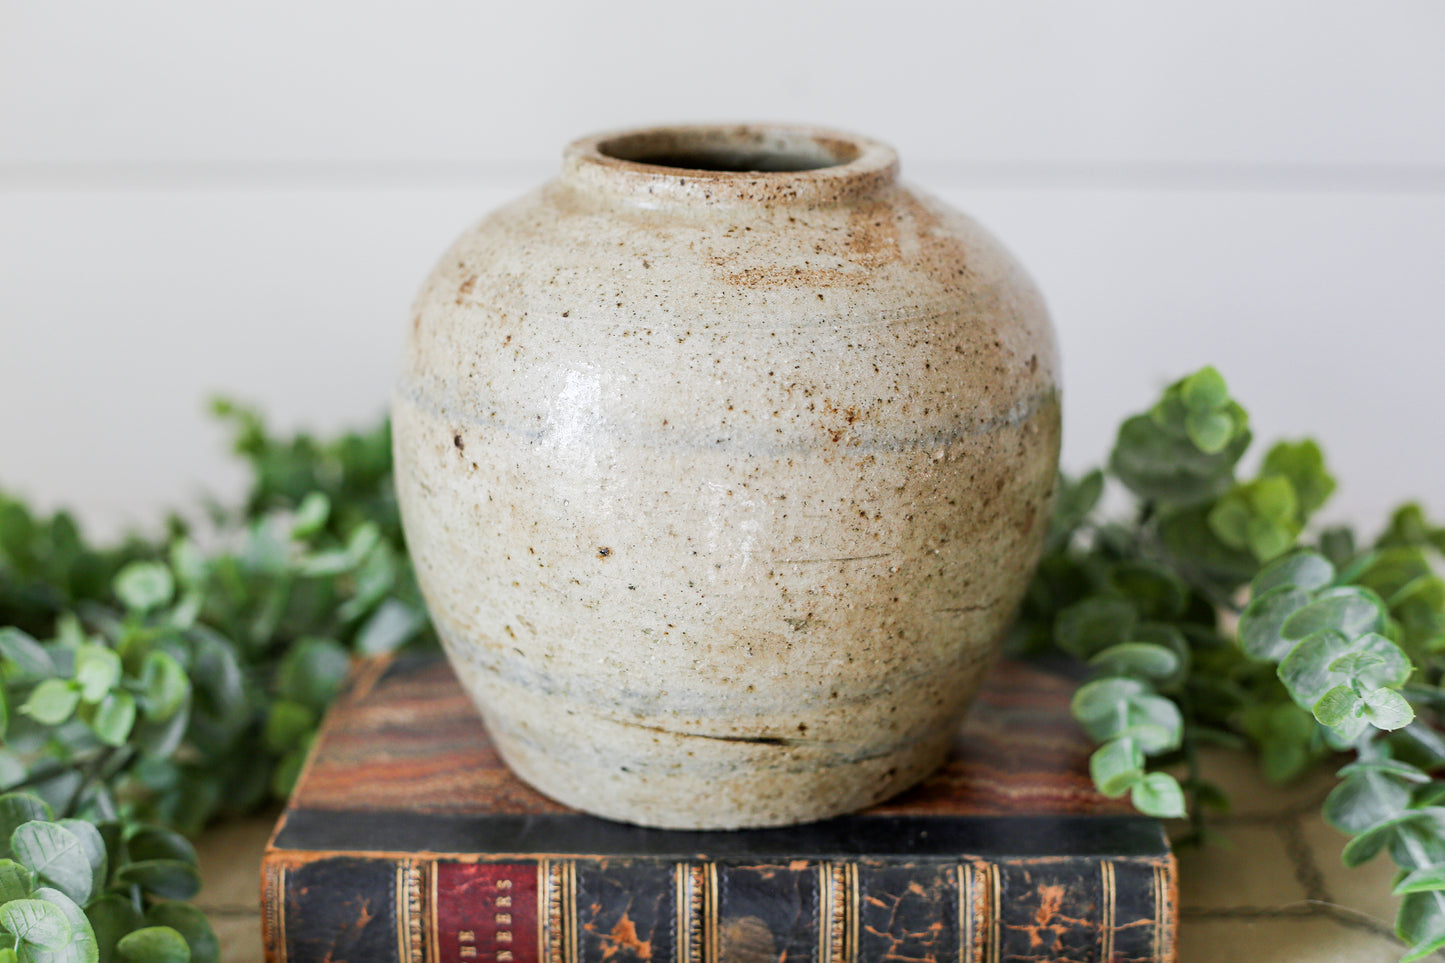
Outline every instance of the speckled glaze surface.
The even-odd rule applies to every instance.
[[[449,655],[510,766],[535,787],[566,803],[612,819],[673,828],[732,828],[796,823],[854,810],[901,791],[934,769],[1028,582],[1048,515],[1060,438],[1055,341],[1039,293],[1012,257],[971,219],[898,182],[894,151],[867,139],[806,127],[671,127],[588,138],[569,146],[559,178],[491,215],[454,243],[418,296],[394,404],[395,465],[406,534],[428,604]]]

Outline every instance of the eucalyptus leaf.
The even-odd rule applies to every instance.
[[[1119,798],[1144,777],[1144,756],[1132,739],[1125,738],[1108,741],[1091,755],[1090,771],[1093,781],[1102,793],[1110,798]]]
[[[34,886],[34,878],[30,870],[22,864],[10,859],[0,859],[0,903],[27,897]]]
[[[99,949],[88,919],[79,905],[62,892],[48,887],[40,887],[35,892],[35,896],[57,907],[65,916],[71,926],[71,940],[63,946],[53,949],[37,949],[31,953],[33,963],[99,963]]]
[[[191,899],[199,892],[201,881],[196,867],[190,863],[174,859],[150,859],[133,862],[120,868],[115,875],[117,882],[137,885],[148,894],[168,899]]]
[[[17,860],[27,866],[41,879],[49,883],[77,903],[82,904],[90,898],[93,885],[93,872],[85,845],[73,832],[61,825],[49,822],[31,821],[16,828],[11,836],[11,848]]]
[[[1399,895],[1445,889],[1445,864],[1436,864],[1408,872],[1393,886],[1393,894]]]
[[[143,690],[142,707],[146,720],[154,722],[162,722],[170,718],[185,704],[190,688],[190,682],[183,667],[168,651],[156,650],[147,654],[141,675]]]
[[[1256,660],[1277,662],[1283,659],[1304,635],[1286,635],[1284,626],[1310,604],[1310,595],[1304,589],[1292,586],[1280,586],[1269,590],[1252,599],[1241,615],[1238,625],[1238,638],[1245,652]],[[1322,625],[1319,630],[1334,630],[1332,625]]]
[[[62,819],[56,823],[71,833],[79,841],[91,868],[92,882],[92,893],[97,894],[105,889],[108,879],[108,857],[106,844],[99,830],[93,823],[78,819]]]
[[[1329,794],[1322,807],[1324,818],[1337,829],[1347,833],[1357,833],[1401,815],[1411,803],[1412,789],[1420,777],[1427,782],[1429,777],[1420,772],[1402,773],[1384,765],[1342,769],[1343,780]]]
[[[1327,472],[1323,454],[1318,444],[1310,438],[1296,442],[1283,441],[1275,444],[1266,454],[1261,469],[1261,475],[1279,475],[1289,479],[1293,491],[1297,494],[1301,519],[1307,518],[1324,505],[1336,487],[1335,479]]]
[[[78,688],[70,681],[58,678],[50,678],[40,683],[21,707],[20,711],[41,723],[47,725],[59,725],[71,717],[80,702],[81,694]]]
[[[1264,567],[1250,584],[1255,597],[1282,586],[1298,588],[1311,593],[1329,586],[1335,577],[1335,567],[1323,554],[1309,551],[1301,551],[1278,558]]]
[[[189,946],[179,932],[167,926],[150,926],[132,932],[119,941],[116,948],[121,958],[132,963],[189,963],[191,956]]]
[[[1098,596],[1070,606],[1059,613],[1055,623],[1055,640],[1060,648],[1078,658],[1087,658],[1105,649],[1128,641],[1138,620],[1138,614],[1133,604],[1126,599],[1109,596]]]
[[[1370,632],[1379,632],[1386,624],[1386,610],[1384,604],[1374,592],[1360,586],[1344,586],[1323,591],[1287,619],[1281,627],[1282,634],[1287,638],[1300,639],[1322,630],[1335,630],[1351,638]]]
[[[189,946],[191,963],[217,963],[220,957],[220,948],[218,938],[205,914],[193,906],[175,902],[162,902],[154,905],[147,911],[146,920],[153,925],[169,927],[179,933]]]
[[[1168,679],[1178,671],[1182,660],[1173,650],[1160,645],[1142,642],[1127,642],[1104,650],[1091,658],[1088,663],[1093,667],[1109,674],[1131,676],[1157,681]]]
[[[12,833],[21,825],[31,821],[50,821],[53,817],[53,810],[44,800],[30,793],[14,792],[0,796],[0,856],[8,857],[14,854],[10,844]]]
[[[64,946],[71,939],[71,925],[59,908],[43,900],[25,898],[12,900],[0,906],[0,925],[20,941],[44,948],[54,949]]]
[[[116,652],[102,645],[88,643],[81,646],[75,657],[75,682],[79,686],[82,700],[89,703],[99,703],[119,681],[122,673],[120,659]]]
[[[31,681],[45,678],[55,673],[55,667],[49,654],[34,638],[16,627],[0,627],[0,658],[5,670],[5,677],[17,681]]]
[[[114,585],[115,594],[129,608],[143,613],[170,603],[174,595],[175,587],[173,577],[168,567],[159,563],[137,562],[126,567],[117,575]]]
[[[1184,816],[1186,808],[1182,789],[1175,778],[1164,772],[1152,772],[1133,785],[1131,791],[1131,800],[1137,809],[1144,814],[1161,818],[1178,818]]]
[[[85,913],[91,925],[102,962],[118,959],[115,948],[121,938],[144,925],[146,921],[130,899],[111,895],[94,900],[85,907]]]
[[[125,744],[136,721],[137,709],[134,696],[128,691],[117,691],[107,695],[97,708],[94,716],[91,721],[91,728],[100,740],[110,746],[117,747]]]
[[[1365,692],[1362,697],[1364,705],[1361,713],[1377,728],[1385,730],[1399,729],[1409,724],[1414,718],[1414,713],[1409,704],[1399,692],[1389,688],[1381,688]]]
[[[195,849],[187,839],[178,833],[160,826],[140,826],[128,835],[126,842],[127,848],[133,860],[140,861],[168,859],[177,860],[195,865],[198,861]]]

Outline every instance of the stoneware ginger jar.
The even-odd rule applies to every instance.
[[[448,654],[509,766],[548,796],[607,818],[673,828],[734,828],[799,823],[861,808],[916,783],[940,762],[1036,564],[1055,476],[1060,424],[1056,348],[1041,296],[1015,260],[973,220],[898,182],[896,153],[879,142],[831,131],[762,125],[658,128],[585,138],[568,147],[559,178],[484,219],[447,252],[417,299],[394,405],[395,463],[405,530],[423,591]]]

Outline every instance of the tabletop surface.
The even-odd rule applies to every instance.
[[[1205,774],[1226,788],[1234,805],[1229,815],[1215,817],[1210,824],[1219,841],[1203,848],[1185,848],[1178,852],[1181,889],[1180,963],[1396,963],[1403,948],[1392,936],[1394,901],[1389,892],[1394,866],[1383,856],[1356,870],[1344,867],[1339,856],[1346,838],[1322,821],[1319,805],[1336,781],[1327,767],[1292,785],[1274,788],[1258,776],[1252,760],[1241,754],[1215,750],[1204,757]],[[218,824],[198,841],[204,885],[196,903],[209,915],[221,940],[223,963],[261,963],[259,864],[276,812]]]

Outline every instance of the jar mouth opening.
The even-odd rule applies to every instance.
[[[837,167],[858,160],[863,148],[855,141],[804,129],[739,126],[722,128],[707,127],[660,128],[629,132],[599,139],[595,147],[602,157],[653,167],[715,173],[796,173]]]
[[[773,124],[723,124],[715,125],[670,125],[600,134],[573,142],[565,152],[563,178],[575,185],[627,197],[649,206],[667,203],[780,203],[824,204],[869,193],[894,182],[898,166],[896,152],[880,142],[847,133],[808,126]]]

